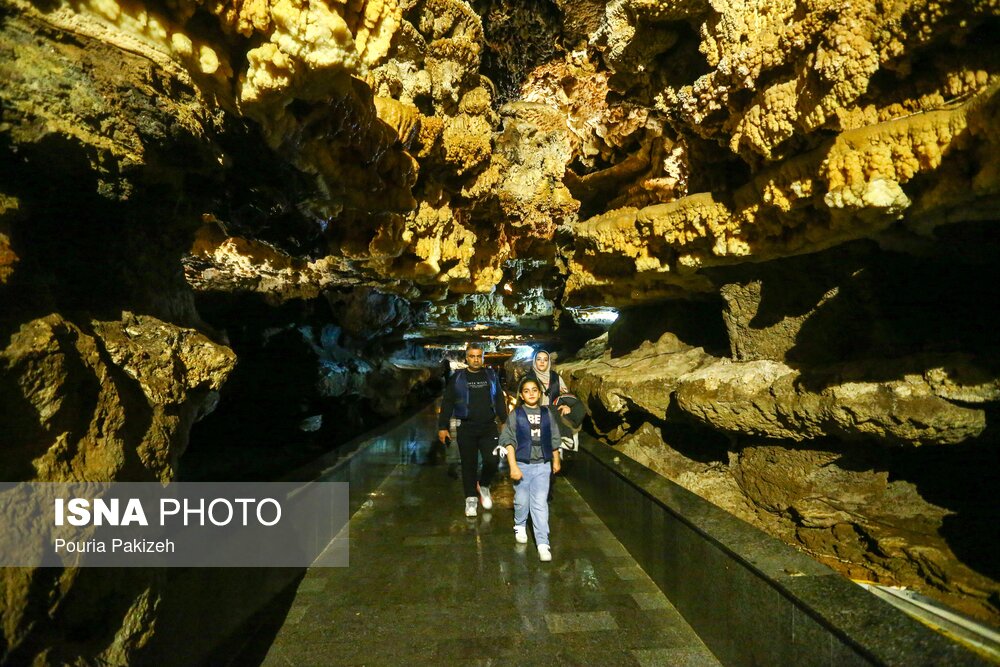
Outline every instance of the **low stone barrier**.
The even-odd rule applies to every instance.
[[[870,594],[836,572],[708,502],[608,446],[580,434],[580,452],[567,464],[567,475],[575,488],[638,562],[722,663],[735,666],[778,665],[842,667],[846,665],[986,665],[991,664]]]

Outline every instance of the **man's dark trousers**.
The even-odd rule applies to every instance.
[[[482,456],[483,461],[482,468],[478,481],[482,486],[487,487],[491,484],[498,468],[498,458],[493,452],[498,445],[498,428],[494,422],[469,422],[464,420],[458,425],[457,434],[458,446],[461,460],[463,488],[466,497],[475,497],[479,495],[476,488],[478,455]]]

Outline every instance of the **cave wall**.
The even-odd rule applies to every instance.
[[[199,205],[217,164],[213,135],[221,123],[184,76],[149,59],[86,36],[60,31],[32,16],[15,16],[6,11],[0,36],[4,132],[0,132],[3,270],[0,282],[0,474],[5,481],[170,481],[186,448],[192,424],[212,408],[236,358],[199,318],[179,264],[189,245]],[[164,577],[158,572],[5,568],[0,576],[3,598],[1,651],[10,663],[68,664],[84,656],[121,664],[150,639],[157,603],[165,594]]]
[[[315,177],[282,157],[259,125],[236,111],[210,77],[211,49],[191,44],[192,34],[212,35],[195,21],[169,38],[183,52],[201,53],[196,65],[158,47],[164,30],[162,16],[133,5],[101,18],[93,7],[3,3],[0,36],[0,365],[0,477],[5,481],[168,481],[180,478],[227,479],[266,467],[265,479],[398,410],[417,397],[430,372],[394,369],[376,340],[409,324],[410,303],[347,280],[325,293],[319,285],[266,302],[265,271],[203,282],[198,271],[212,271],[198,249],[213,240],[235,238],[264,262],[295,264],[327,242],[315,211],[302,203],[319,192]],[[174,571],[5,568],[0,576],[2,630],[0,653],[5,663],[63,664],[148,662],[186,664],[205,659],[236,626],[222,619],[244,619],[290,581],[286,572],[264,571],[251,591],[239,571],[215,571],[211,585],[194,585]],[[267,415],[273,387],[253,376],[253,369],[287,380],[307,378],[288,399],[307,398],[287,414],[291,431],[319,412],[351,408],[339,429],[314,435],[320,446],[301,448],[279,465],[262,450],[252,462],[223,458],[233,450],[212,451],[213,435],[223,434],[223,445],[234,445],[232,405],[238,401]],[[200,604],[208,589],[215,592],[198,637],[181,637],[177,609]],[[271,327],[291,334],[291,354],[255,356],[255,344]],[[316,301],[324,316],[282,319],[281,300]],[[270,315],[256,322],[237,310],[242,289]],[[322,333],[340,321],[346,333],[327,345]],[[212,307],[211,294],[228,296],[230,309]],[[228,412],[232,420],[212,428]],[[362,346],[371,362],[358,357]]]
[[[997,71],[988,36],[996,27],[996,10],[985,3],[904,3],[845,7],[834,3],[653,3],[625,0],[609,3],[592,38],[608,70],[564,78],[560,103],[574,119],[611,118],[612,111],[662,124],[651,142],[627,142],[631,157],[615,156],[602,121],[573,125],[575,135],[601,149],[569,165],[566,181],[582,203],[564,291],[565,303],[618,305],[622,314],[603,345],[589,345],[579,360],[563,367],[590,405],[593,429],[648,465],[851,576],[916,588],[989,622],[998,623],[997,540],[989,518],[996,506],[984,490],[996,487],[997,348],[989,319],[995,304]],[[606,76],[608,111],[587,102],[582,82]]]
[[[714,306],[715,332],[725,327],[730,349],[715,348],[676,324],[678,316],[691,313],[690,302],[668,302],[625,310],[605,340],[605,349],[560,367],[589,405],[593,427],[617,448],[695,492],[853,578],[919,590],[986,622],[996,623],[998,608],[997,538],[991,527],[997,503],[989,496],[999,480],[997,446],[998,352],[988,304],[997,303],[990,257],[999,248],[987,222],[948,229],[948,242],[922,246],[919,254],[884,248],[872,241],[858,241],[814,254],[711,271],[722,299]],[[706,322],[704,315],[689,314],[687,322]]]
[[[259,294],[199,293],[195,302],[206,321],[223,331],[239,362],[220,392],[217,408],[191,429],[191,446],[180,463],[179,478],[186,481],[270,480],[301,467],[333,448],[405,411],[424,405],[439,389],[436,357],[420,358],[420,351],[408,351],[399,333],[411,325],[416,314],[404,299],[365,288],[327,292],[325,298],[287,301],[279,306],[268,304]],[[414,363],[395,365],[392,357],[399,355]]]

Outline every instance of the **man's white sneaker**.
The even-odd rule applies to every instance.
[[[478,500],[474,497],[467,497],[465,504],[465,517],[477,517],[477,510]]]
[[[520,544],[527,544],[528,538],[525,526],[514,525],[514,533],[515,541]]]
[[[539,560],[545,562],[551,561],[552,557],[551,550],[549,545],[538,545]]]
[[[493,504],[489,487],[479,486],[479,490],[480,500],[482,504],[484,510],[491,510],[493,505]]]

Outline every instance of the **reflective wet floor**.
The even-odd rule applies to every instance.
[[[301,583],[292,605],[263,665],[402,665],[425,664],[496,665],[715,665],[719,663],[640,567],[578,495],[567,477],[558,478],[549,508],[553,561],[540,563],[530,529],[528,545],[516,545],[513,536],[513,491],[504,469],[493,487],[494,509],[467,519],[452,445],[446,459],[430,464],[426,455],[434,424],[424,417],[421,426],[411,430],[399,464],[350,523],[350,567],[310,569]]]

